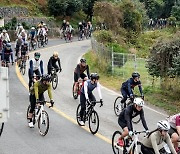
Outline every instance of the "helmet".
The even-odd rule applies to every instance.
[[[35,52],[34,55],[34,57],[40,57],[40,53],[39,52]]]
[[[95,79],[98,80],[99,79],[99,75],[96,73],[91,73],[90,78],[91,80]]]
[[[21,40],[22,38],[21,34],[20,36],[19,34],[18,39]]]
[[[79,22],[79,25],[82,25],[82,22]]]
[[[11,47],[11,43],[7,43],[6,46],[7,47],[11,48],[9,47]]]
[[[139,106],[143,107],[144,105],[144,100],[141,98],[135,98],[134,101],[134,105],[135,103],[138,107]]]
[[[21,23],[18,23],[18,26],[21,26]]]
[[[69,22],[65,23],[68,25],[69,25]]]
[[[58,52],[55,52],[54,51],[53,56],[58,57]]]
[[[7,32],[4,28],[2,32],[5,33]]]
[[[132,78],[134,78],[139,77],[140,79],[140,74],[136,72],[133,72],[132,74]]]
[[[23,29],[23,26],[19,26],[19,29]]]
[[[24,45],[27,46],[28,44],[27,40],[26,42],[25,40]]]
[[[66,20],[63,20],[63,23],[66,23]]]
[[[86,63],[86,59],[85,58],[81,58],[80,60],[81,64],[82,62]]]
[[[45,22],[42,21],[39,23],[43,24]]]
[[[32,27],[31,30],[35,30],[35,27]]]
[[[46,74],[42,76],[41,81],[50,81],[50,76],[47,74]]]
[[[167,131],[170,129],[170,125],[168,121],[164,120],[162,120],[158,122],[157,125],[158,129],[162,130]]]

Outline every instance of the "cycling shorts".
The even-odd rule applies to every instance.
[[[74,72],[74,82],[78,82],[78,77],[77,73]],[[81,79],[82,77],[83,81],[86,76],[87,78],[86,74],[82,73],[81,75],[80,73],[80,77]]]

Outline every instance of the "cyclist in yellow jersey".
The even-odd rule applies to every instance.
[[[52,98],[52,90],[50,82],[50,76],[47,74],[45,74],[40,81],[35,82],[32,88],[30,88],[30,102],[31,108],[28,116],[29,120],[30,118],[29,127],[34,127],[33,125],[32,118],[33,112],[35,108],[36,103],[38,103],[40,101],[44,101],[44,93],[47,89],[48,91],[48,95],[50,99],[51,106],[53,106],[54,102]]]

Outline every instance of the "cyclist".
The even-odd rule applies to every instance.
[[[170,128],[169,132],[168,132],[171,138],[172,143],[173,143],[175,148],[178,153],[180,150],[178,147],[178,140],[180,140],[180,113],[177,114],[172,116],[168,119],[168,120],[170,124]]]
[[[158,145],[162,144],[160,143],[166,142],[170,149],[173,154],[176,154],[176,152],[171,141],[169,134],[167,133],[170,128],[170,127],[169,123],[166,120],[162,120],[157,123],[157,129],[156,129],[148,134],[148,135],[143,141],[141,146],[141,150],[143,154],[160,154],[159,152]]]
[[[81,58],[80,61],[79,65],[78,63],[74,71],[74,80],[75,84],[74,88],[74,92],[76,92],[76,91],[77,87],[76,89],[78,83],[81,79],[86,80],[89,78],[90,78],[89,69],[89,67],[86,63],[86,59],[85,58]],[[86,74],[84,74],[85,69],[87,72],[87,77]]]
[[[44,71],[43,66],[43,62],[40,58],[40,53],[36,52],[35,51],[34,58],[31,59],[29,63],[30,64],[29,73],[28,71],[29,79],[29,89],[32,85],[33,81],[33,77],[34,73],[36,74],[39,79],[41,75],[42,76]]]
[[[86,106],[86,101],[89,105],[90,101],[96,101],[96,99],[92,92],[96,87],[97,89],[100,100],[102,106],[103,104],[103,102],[101,92],[100,85],[98,81],[99,79],[99,75],[96,73],[91,73],[90,78],[90,80],[85,81],[83,86],[81,90],[80,97],[80,101],[81,107],[80,116],[81,118],[80,123],[82,126],[86,124],[84,124],[83,115],[85,114]]]
[[[69,22],[66,22],[66,26],[65,33],[67,36],[67,33],[70,33],[71,38],[72,37],[72,33],[73,29]]]
[[[36,31],[35,27],[32,27],[29,35],[30,41],[31,41],[35,40],[36,36]]]
[[[22,36],[18,36],[17,40],[16,38],[16,44],[15,42],[16,46],[15,44],[16,48],[15,47],[16,50],[15,57],[16,55],[17,57],[21,49],[21,47],[24,41],[23,42]]]
[[[24,26],[20,26],[19,29],[18,37],[19,36],[21,36],[23,41],[25,42],[27,39],[27,33],[26,33],[24,28],[22,27]]]
[[[132,102],[134,98],[134,96],[133,91],[134,87],[138,85],[139,89],[139,91],[143,99],[144,99],[143,91],[142,90],[141,81],[139,80],[140,76],[140,74],[136,72],[132,73],[132,78],[128,79],[126,82],[122,83],[121,91],[123,98],[121,101],[121,104],[124,104],[124,107],[126,107],[126,103],[125,103],[127,99],[127,96],[129,96]]]
[[[43,41],[45,38],[46,32],[45,28],[41,25],[40,26],[37,33],[38,38],[42,37]]]
[[[132,119],[137,116],[140,115],[140,118],[142,122],[144,128],[145,128],[147,134],[149,132],[144,116],[144,109],[143,111],[144,102],[142,98],[135,98],[133,104],[130,105],[125,108],[120,114],[118,120],[118,122],[120,126],[123,130],[123,132],[119,139],[118,144],[119,146],[123,146],[124,144],[123,140],[122,139],[128,135],[131,137],[133,134],[133,132]]]
[[[4,29],[0,35],[0,37],[4,45],[6,45],[6,43],[10,43],[10,39],[8,34],[6,30]]]
[[[64,38],[65,36],[65,32],[67,24],[66,26],[66,20],[63,20],[63,22],[61,26],[60,31],[62,32],[63,36]]]
[[[9,43],[7,43],[5,48],[3,48],[1,58],[2,62],[6,63],[4,62],[10,62],[10,55],[11,57],[12,66],[14,62],[13,59],[13,51],[11,47],[11,44]]]
[[[83,22],[79,22],[78,29],[79,33],[82,35],[81,38],[83,36],[84,32],[84,28],[85,28],[82,23]]]
[[[89,21],[87,24],[87,28],[89,32],[89,37],[91,37],[91,34],[93,30],[92,23]]]
[[[34,127],[32,120],[33,111],[34,111],[36,103],[40,102],[38,101],[42,101],[46,100],[44,98],[44,93],[47,89],[48,91],[48,95],[50,99],[51,106],[53,106],[54,102],[52,98],[52,90],[50,82],[50,76],[47,74],[43,75],[43,76],[40,81],[35,82],[33,86],[30,90],[30,94],[29,99],[30,97],[30,103],[31,107],[30,111],[28,115],[28,119],[30,119],[29,126],[30,128]]]
[[[58,52],[54,52],[53,55],[54,56],[51,56],[48,62],[48,68],[47,66],[49,76],[51,73],[52,68],[55,68],[56,72],[60,71],[61,73],[62,70],[59,55],[58,57]],[[58,62],[58,65],[60,66],[57,66],[56,62]]]

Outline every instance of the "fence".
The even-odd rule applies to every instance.
[[[105,60],[108,65],[111,69],[112,76],[113,75],[118,76],[123,79],[127,79],[131,76],[132,72],[139,72],[141,75],[141,80],[143,83],[143,85],[151,85],[153,81],[153,79],[148,73],[148,71],[146,67],[146,59],[141,58],[137,58],[135,54],[120,53],[114,52],[113,53],[113,48],[106,47],[105,45],[96,41],[92,36],[91,40],[92,48],[99,58],[100,61],[101,59]]]

